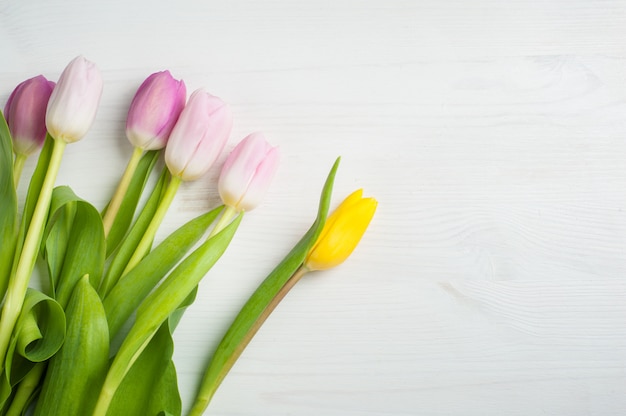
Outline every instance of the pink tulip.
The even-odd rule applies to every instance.
[[[232,127],[232,115],[228,106],[220,99],[207,93],[202,88],[193,92],[172,131],[165,150],[165,161],[172,175],[186,181],[196,179],[206,173],[224,148]]]
[[[48,104],[46,116],[46,124],[48,131],[53,138],[69,143],[77,141],[83,138],[93,123],[102,92],[103,84],[100,72],[94,64],[80,56],[70,62],[61,75],[58,82],[53,91]]]
[[[55,83],[47,80],[44,76],[40,75],[22,82],[13,90],[6,104],[4,112],[11,134],[13,141],[14,151],[18,154],[26,156],[30,155],[41,147],[45,141],[46,133],[45,117],[47,105]]]
[[[129,111],[126,126],[126,134],[131,143],[136,147],[146,150],[156,150],[164,148],[172,129],[185,105],[186,97],[186,88],[184,82],[174,79],[168,70],[152,74],[142,83],[133,99]]]
[[[219,178],[218,187],[220,195],[224,203],[238,211],[250,211],[259,205],[268,189],[279,162],[279,149],[270,145],[261,133],[253,133],[244,138],[235,148],[228,157],[223,167]]]

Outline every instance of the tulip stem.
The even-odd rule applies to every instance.
[[[215,375],[208,371],[205,374],[200,387],[188,416],[201,416],[208,406],[214,394],[221,383],[248,344],[266,320],[286,295],[294,286],[309,270],[301,265],[285,283],[267,305],[263,311],[249,329],[243,338],[221,368],[219,374]]]
[[[16,189],[18,185],[24,165],[27,158],[27,156],[16,152],[16,156],[14,161],[13,170],[14,185]]]
[[[126,266],[121,276],[125,275],[131,270],[147,255],[149,251],[157,231],[168,209],[172,202],[181,183],[181,179],[172,175],[157,209],[145,233]]]
[[[209,239],[225,228],[231,221],[237,213],[237,212],[233,207],[229,206],[225,206],[225,207],[219,220],[208,236]]]
[[[24,299],[35,263],[42,237],[51,199],[53,189],[59,169],[66,144],[64,140],[54,140],[53,149],[45,177],[30,223],[24,242],[23,248],[19,258],[15,272],[11,277],[2,310],[0,322],[0,369],[3,369],[10,338],[22,308]]]
[[[19,383],[17,390],[8,410],[4,416],[20,416],[24,414],[30,399],[37,388],[40,387],[40,382],[46,368],[46,363],[42,362],[38,362],[34,366]]]
[[[105,238],[108,236],[127,191],[133,176],[144,152],[140,147],[135,147],[123,175],[113,196],[109,204],[106,209],[103,219]]]

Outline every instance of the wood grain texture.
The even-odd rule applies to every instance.
[[[177,330],[175,356],[185,406],[189,406],[202,365],[251,291],[308,228],[326,172],[338,154],[343,156],[336,186],[335,203],[358,186],[379,199],[379,210],[362,243],[349,261],[335,270],[306,277],[281,304],[255,338],[216,395],[208,415],[491,416],[511,415],[608,416],[626,414],[626,1],[481,1],[250,1],[70,1],[0,0],[0,103],[4,103],[15,84],[40,72],[53,79],[78,52],[97,62],[105,78],[105,90],[97,119],[87,139],[68,147],[58,182],[71,185],[77,193],[101,207],[112,191],[131,149],[123,134],[127,106],[139,83],[151,72],[167,68],[186,81],[189,91],[202,86],[230,103],[236,118],[230,147],[250,131],[261,130],[284,152],[281,168],[263,206],[248,215],[228,252],[200,287],[199,297]],[[184,185],[166,218],[158,238],[219,201],[215,186],[220,163],[201,181]]]

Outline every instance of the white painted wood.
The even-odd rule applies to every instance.
[[[190,91],[202,86],[229,102],[236,116],[231,146],[250,131],[261,130],[283,150],[282,166],[263,206],[248,215],[228,252],[201,285],[198,299],[177,330],[175,356],[184,403],[188,407],[203,364],[245,299],[309,226],[325,174],[338,154],[343,157],[336,184],[335,203],[358,186],[380,200],[379,210],[362,243],[349,261],[335,270],[306,277],[283,302],[255,338],[216,395],[208,415],[364,415],[478,416],[525,415],[602,416],[626,414],[626,37],[626,1],[590,1],[348,1],[122,1],[0,0],[0,101],[2,105],[17,82],[41,72],[54,80],[68,61],[80,52],[100,65],[106,88],[95,125],[85,140],[69,147],[58,180],[101,207],[114,187],[131,149],[123,136],[125,112],[137,86],[149,73],[166,68],[185,80]],[[204,179],[183,187],[165,221],[159,239],[191,217],[216,204],[217,166]]]

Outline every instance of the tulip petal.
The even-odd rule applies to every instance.
[[[70,143],[82,139],[94,121],[103,88],[103,82],[100,72],[96,66],[82,56],[78,56],[68,64],[61,75],[50,97],[47,108],[46,119],[46,126],[52,137]]]
[[[6,120],[10,130],[13,141],[13,148],[16,153],[27,156],[39,149],[45,141],[46,131],[45,118],[47,105],[55,84],[49,81],[41,75],[29,79],[19,84],[10,95],[5,107],[5,112]]]
[[[249,211],[258,206],[268,189],[278,165],[279,157],[279,151],[268,143],[261,133],[252,133],[242,140],[231,153],[223,166],[218,185],[220,195],[225,204],[234,208],[238,211]]]
[[[129,140],[134,146],[146,150],[157,150],[165,147],[170,134],[185,105],[186,95],[186,88],[184,82],[174,79],[168,70],[152,74],[142,83],[132,101],[127,118],[126,133]]]
[[[207,93],[200,88],[192,94],[188,101],[171,133],[165,152],[165,160],[171,174],[184,180],[194,180],[206,173],[224,148],[232,127],[232,115],[228,106],[220,99]]]
[[[255,173],[246,190],[245,197],[239,201],[239,206],[242,211],[249,211],[259,205],[267,192],[277,169],[280,156],[279,148],[273,148],[267,153],[265,158],[257,168]]]
[[[337,266],[347,259],[357,246],[370,223],[377,206],[377,201],[373,198],[362,198],[362,190],[357,190],[347,197],[329,217],[316,243],[310,251],[305,262],[306,266],[309,270],[324,270]]]

